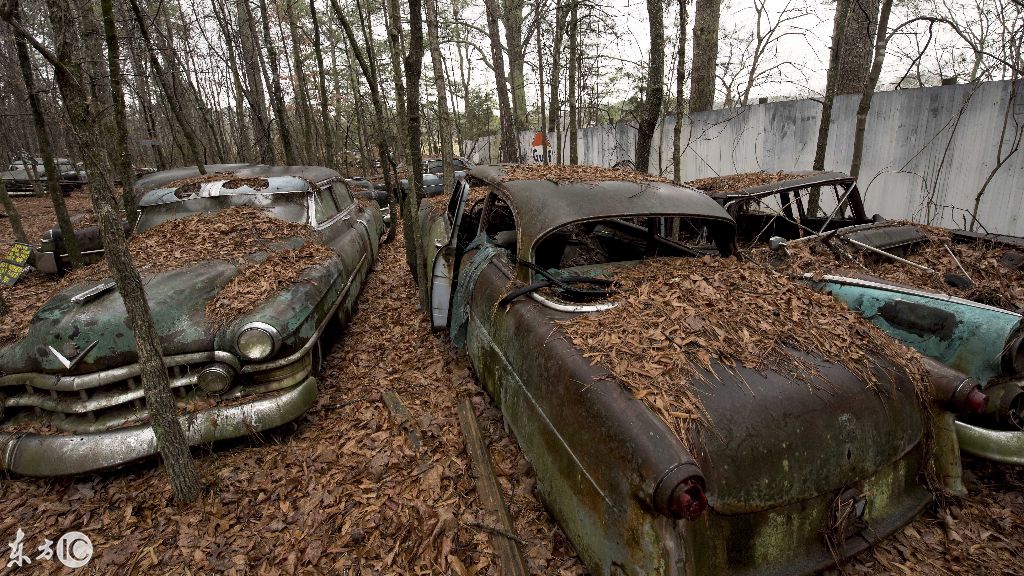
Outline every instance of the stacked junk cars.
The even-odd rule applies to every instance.
[[[477,166],[445,193],[423,199],[417,219],[424,312],[466,355],[537,474],[539,493],[593,574],[809,574],[833,566],[903,528],[940,493],[962,493],[960,450],[1006,463],[1023,464],[1024,240],[867,218],[853,179],[836,173],[749,174],[679,185],[633,171],[571,166]],[[246,435],[297,419],[313,403],[326,328],[347,321],[383,238],[391,238],[392,198],[365,181],[347,181],[326,168],[225,165],[160,172],[138,180],[141,218],[124,224],[144,280],[187,436],[193,445]],[[155,453],[124,308],[100,263],[66,273],[37,310],[9,322],[0,344],[0,463],[5,471],[36,476],[71,474],[117,466]],[[63,274],[69,260],[58,233],[50,232],[32,256],[36,268]],[[77,232],[82,250],[100,260],[103,248],[94,229]]]

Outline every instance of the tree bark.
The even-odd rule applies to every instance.
[[[300,29],[295,10],[296,2],[289,0],[285,0],[286,5],[285,12],[287,16],[292,54],[294,65],[293,73],[295,78],[293,84],[302,124],[302,147],[304,164],[314,164],[315,158],[312,147],[314,142],[313,125],[305,68],[302,61],[301,47],[299,41]]]
[[[554,124],[554,129],[556,133],[555,154],[556,163],[562,164],[562,135],[560,89],[562,62],[561,52],[568,10],[563,0],[556,0],[556,6],[555,27],[553,31],[552,48],[552,62],[550,84],[550,96],[548,116],[549,122]]]
[[[133,224],[136,220],[138,207],[134,189],[135,176],[132,159],[129,149],[129,137],[120,58],[120,47],[115,24],[112,0],[100,0],[101,7],[110,80],[110,93],[113,106],[115,133],[115,162],[122,184],[122,194],[121,203],[129,222]]]
[[[685,74],[686,68],[685,64],[687,33],[688,9],[688,0],[678,0],[679,12],[679,25],[677,55],[675,101],[675,122],[673,128],[673,183],[682,184],[682,162],[681,137],[682,127],[685,110],[684,104],[685,100]]]
[[[420,0],[409,0],[410,39],[409,52],[404,62],[405,77],[408,94],[407,106],[409,141],[410,188],[403,200],[402,212],[407,258],[411,256],[415,264],[414,269],[419,285],[420,300],[424,306],[429,306],[427,299],[427,284],[430,280],[425,261],[421,254],[423,249],[417,224],[420,196],[422,192],[423,180],[421,140],[420,87],[423,52],[422,6]]]
[[[524,0],[502,0],[502,19],[505,29],[505,33],[508,56],[508,81],[512,98],[513,125],[517,133],[529,127],[526,97],[524,68],[525,64],[525,52],[523,44],[523,12],[525,5]]]
[[[664,95],[664,30],[662,0],[647,0],[650,35],[650,61],[648,69],[644,99],[639,111],[638,128],[635,155],[635,166],[638,171],[649,172],[651,145],[661,111]]]
[[[838,0],[836,9],[829,65],[816,146],[815,155],[812,166],[812,170],[823,170],[830,127],[832,110],[840,72],[839,64],[845,40],[847,18],[852,0]],[[819,199],[818,191],[814,190],[809,198],[808,209],[812,214],[817,212]]]
[[[176,415],[176,404],[171,392],[159,342],[139,275],[132,264],[111,183],[106,174],[105,144],[112,139],[103,126],[101,105],[93,95],[96,87],[88,85],[80,67],[74,40],[78,35],[75,25],[75,11],[67,0],[47,0],[55,47],[55,79],[75,138],[90,176],[90,188],[93,207],[99,219],[107,264],[124,302],[130,327],[134,333],[149,417],[176,499],[182,502],[193,502],[201,493],[201,484],[183,432]]]
[[[720,12],[721,0],[696,0],[693,41],[693,59],[691,73],[690,108],[691,112],[711,110],[714,104],[716,71],[718,50]]]
[[[499,19],[499,8],[496,0],[485,0],[485,6],[488,34],[490,43],[493,69],[495,78],[499,109],[499,116],[501,141],[500,148],[500,162],[519,163],[521,160],[513,113],[510,103],[508,85],[506,77],[504,59],[500,38]]]
[[[569,45],[568,84],[568,110],[569,120],[568,124],[569,154],[569,163],[575,165],[579,163],[578,152],[578,135],[579,119],[577,101],[577,85],[579,62],[580,58],[578,36],[578,8],[579,0],[570,0]]]
[[[138,0],[130,0],[131,7],[153,70],[162,88],[165,97],[168,101],[174,117],[190,150],[191,154],[200,174],[206,174],[205,163],[200,153],[200,147],[194,131],[191,125],[183,115],[182,107],[176,98],[173,88],[168,85],[168,81],[151,40],[146,16],[142,12]],[[63,0],[47,0],[51,1],[65,1]]]
[[[544,57],[542,49],[543,45],[542,23],[541,12],[542,4],[541,0],[535,0],[536,45],[538,72],[538,84],[540,99],[538,108],[540,116],[540,130],[542,137],[542,161],[544,165],[549,165],[548,148],[548,123],[545,104]]]
[[[330,112],[326,84],[326,77],[321,42],[320,26],[315,4],[317,0],[310,0],[309,5],[313,28],[313,46],[318,72],[318,85],[322,126],[324,137],[324,153],[325,165],[332,168],[337,166],[337,157],[334,139],[334,134]]]
[[[390,0],[388,4],[387,25],[388,40],[390,49],[390,57],[396,97],[396,112],[399,119],[398,123],[399,143],[397,157],[398,162],[408,158],[408,151],[410,146],[408,130],[409,122],[407,110],[407,99],[402,62],[404,55],[404,50],[401,32],[401,14],[399,0]],[[391,166],[395,173],[397,180],[397,166]]]
[[[857,112],[857,118],[850,174],[853,178],[857,178],[861,168],[866,126],[872,100],[886,55],[888,36],[888,24],[893,0],[882,0],[878,24],[872,65],[865,84]]]
[[[879,0],[838,0],[847,2],[844,30],[844,42],[837,65],[839,73],[836,79],[836,95],[863,92],[868,78],[872,57],[872,50],[875,41],[879,11]]]
[[[248,0],[237,0],[238,35],[239,35],[242,60],[247,87],[246,96],[250,112],[250,122],[256,135],[256,143],[259,154],[259,161],[268,164],[276,164],[276,158],[270,121],[268,117],[260,61],[258,38],[251,9]]]
[[[59,176],[56,169],[46,121],[35,85],[34,75],[28,50],[28,45],[24,38],[18,37],[16,41],[17,54],[30,105],[38,145],[44,164],[48,192],[53,206],[65,247],[73,267],[81,267],[84,263],[74,235],[74,228],[71,222],[58,181]],[[20,19],[20,15],[14,16]]]
[[[29,243],[24,231],[19,214],[14,204],[11,200],[3,180],[0,180],[0,204],[2,204],[11,226],[16,240],[23,243]]]
[[[278,128],[287,165],[294,165],[298,164],[296,157],[286,112],[280,80],[280,65],[276,48],[270,33],[269,14],[266,0],[260,0],[260,6],[262,29],[270,72],[271,101],[274,108],[274,113],[277,118]]]
[[[451,120],[447,102],[447,92],[444,74],[443,62],[438,35],[438,29],[437,0],[425,0],[425,6],[427,17],[427,31],[432,61],[434,85],[437,94],[438,110],[438,124],[439,140],[443,165],[443,179],[444,191],[448,192],[454,189],[453,145],[452,140]]]

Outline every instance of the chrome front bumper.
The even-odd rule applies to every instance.
[[[48,477],[77,474],[105,469],[158,454],[156,440],[152,427],[148,424],[133,427],[79,435],[49,435],[0,433],[0,469],[27,476]],[[235,406],[213,408],[181,416],[179,419],[189,445],[193,446],[245,436],[249,434],[274,428],[298,418],[315,403],[318,391],[316,378],[309,376],[301,384],[285,390],[261,396],[247,403]]]

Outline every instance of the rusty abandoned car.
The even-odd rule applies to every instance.
[[[865,348],[844,361],[852,342],[826,350],[785,335],[790,322],[812,322],[826,311],[801,308],[804,299],[832,300],[799,283],[789,281],[775,311],[751,280],[759,269],[730,257],[735,251],[735,223],[726,210],[704,194],[662,182],[612,176],[595,181],[561,181],[556,177],[510,180],[500,167],[476,167],[469,176],[488,185],[482,189],[460,181],[446,202],[426,200],[419,215],[429,280],[427,309],[435,329],[448,329],[455,345],[465,348],[480,381],[500,409],[537,475],[540,494],[592,574],[802,574],[815,572],[864,549],[912,520],[929,501],[929,410],[907,364],[914,355],[838,304],[828,307],[827,330],[856,338]],[[742,324],[757,316],[776,343],[767,345],[784,365],[757,362],[757,342],[773,342]],[[681,308],[692,296],[721,302],[720,308]],[[717,338],[755,350],[735,356]],[[949,436],[936,435],[936,453],[949,450]]]
[[[198,445],[245,436],[295,420],[311,406],[317,395],[317,370],[325,328],[335,322],[346,323],[378,250],[383,225],[378,208],[357,204],[336,171],[314,167],[231,166],[232,171],[199,176],[195,167],[165,171],[142,178],[141,214],[130,238],[133,256],[140,269],[188,443]],[[155,439],[147,418],[134,338],[128,326],[124,306],[102,263],[72,271],[60,289],[37,310],[24,334],[0,348],[0,407],[0,468],[25,476],[55,476],[103,469],[156,454]]]
[[[46,193],[47,179],[44,167],[44,158],[26,156],[13,158],[6,171],[0,172],[0,178],[11,196],[20,196],[37,194],[41,195]],[[88,182],[87,174],[82,167],[65,158],[54,158],[55,167],[60,191],[65,195]]]
[[[705,190],[737,219],[739,237],[752,244],[768,245],[773,252],[764,260],[804,279],[815,288],[831,294],[890,335],[930,357],[980,382],[990,400],[983,413],[963,416],[956,426],[962,451],[1003,463],[1024,464],[1024,269],[1024,239],[1011,236],[935,228],[923,225],[865,216],[864,201],[853,177],[835,172],[759,173],[702,179],[687,184]],[[818,193],[817,211],[809,206],[812,192]]]

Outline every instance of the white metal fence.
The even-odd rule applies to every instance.
[[[1005,81],[902,90],[875,94],[866,130],[865,149],[859,182],[869,212],[959,229],[970,225],[977,195],[985,187],[977,212],[979,229],[1006,234],[1024,235],[1024,148],[1021,138],[1024,133],[1024,81]],[[691,114],[685,117],[682,131],[684,180],[737,172],[810,169],[813,160],[821,107],[816,100],[795,100]],[[581,129],[578,140],[580,163],[607,166],[634,156],[636,129],[622,123]],[[825,169],[849,171],[859,95],[846,95],[835,99]],[[652,165],[670,178],[672,171],[672,133],[675,117],[666,118],[652,145]],[[495,162],[499,154],[496,136],[465,143],[464,151],[478,162]],[[519,139],[529,161],[540,161],[540,153],[531,151],[532,133],[523,133]],[[568,143],[563,141],[562,158],[568,159]],[[548,140],[555,143],[554,132]]]

